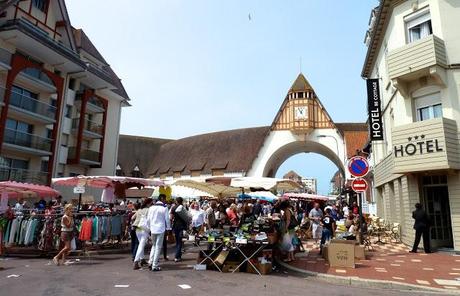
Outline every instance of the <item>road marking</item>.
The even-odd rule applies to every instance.
[[[398,267],[402,265],[399,264],[390,264],[391,266]]]
[[[129,285],[122,285],[118,284],[120,285],[114,285],[115,288],[128,288],[131,286]]]
[[[399,263],[403,263],[406,261],[402,260],[395,260],[395,262]]]
[[[422,262],[422,260],[418,259],[411,259],[411,262]]]
[[[460,275],[460,273],[449,273],[449,275]]]
[[[180,285],[177,286],[183,289],[191,289],[191,286],[186,284],[182,284]]]
[[[404,281],[405,279],[406,278],[398,277],[392,277],[393,279],[398,280]]]
[[[429,282],[425,280],[416,280],[417,283],[423,285],[431,285],[430,282]]]
[[[457,287],[447,286],[443,286],[444,289],[450,289],[454,290],[455,289],[456,291]]]
[[[431,268],[423,268],[424,271],[432,271],[435,269]]]
[[[8,275],[7,278],[17,278],[21,276],[22,275],[12,274],[10,275]]]
[[[335,272],[338,273],[346,273],[346,270],[340,269],[336,269]]]

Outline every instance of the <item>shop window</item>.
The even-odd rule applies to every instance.
[[[416,121],[422,121],[427,120],[435,118],[439,118],[443,116],[441,99],[440,92],[436,92],[429,94],[425,95],[414,98],[415,107],[416,113]]]
[[[433,33],[430,13],[428,9],[424,9],[420,11],[405,18],[407,38],[408,44],[426,37]]]

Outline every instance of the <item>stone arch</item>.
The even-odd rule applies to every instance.
[[[300,141],[289,143],[281,147],[273,153],[266,163],[264,168],[263,175],[265,177],[275,177],[276,174],[280,166],[289,158],[300,153],[314,153],[319,154],[325,157],[335,164],[342,175],[345,176],[345,169],[344,164],[337,154],[328,147],[324,145],[314,141]]]

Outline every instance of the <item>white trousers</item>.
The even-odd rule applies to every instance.
[[[137,262],[142,261],[140,260],[144,259],[144,252],[145,246],[148,240],[149,234],[147,231],[141,230],[136,230],[136,235],[138,239],[139,243],[134,261]]]
[[[152,266],[152,269],[159,267],[159,258],[162,250],[163,244],[164,233],[159,233],[161,234],[153,234],[151,235],[152,241],[152,246],[150,254],[149,264],[153,265]]]

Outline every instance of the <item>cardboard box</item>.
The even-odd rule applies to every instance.
[[[262,275],[266,275],[271,273],[272,269],[272,263],[263,263],[265,264],[259,263],[253,263]],[[258,274],[254,268],[248,262],[247,268],[247,272],[249,273]]]
[[[222,272],[226,273],[233,272],[239,272],[239,268],[237,269],[236,269],[240,263],[238,262],[230,261],[226,261],[222,268]]]
[[[360,245],[355,245],[355,258],[358,259],[362,260],[366,259],[365,252],[365,247]]]
[[[344,267],[355,268],[355,244],[339,242],[339,243],[333,241],[332,240],[327,249],[327,257],[331,268],[332,267]]]

